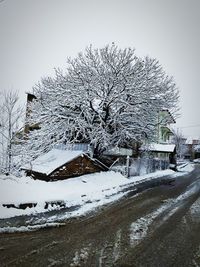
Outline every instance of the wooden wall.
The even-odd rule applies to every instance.
[[[53,172],[50,176],[50,180],[59,180],[69,178],[91,173],[102,171],[102,168],[96,164],[86,156],[84,155],[82,156],[80,156],[72,161],[66,164]]]

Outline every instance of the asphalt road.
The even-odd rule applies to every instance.
[[[177,178],[175,182],[171,184],[158,186],[144,191],[134,196],[130,196],[109,206],[101,208],[96,214],[79,219],[75,219],[67,221],[65,226],[57,228],[45,229],[38,231],[25,233],[5,234],[0,234],[0,266],[73,266],[97,266],[101,267],[108,266],[124,267],[129,266],[157,266],[161,267],[174,266],[180,267],[189,266],[200,266],[200,168],[198,165],[194,172],[188,175]]]

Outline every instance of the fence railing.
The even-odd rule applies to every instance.
[[[122,173],[123,175],[127,177],[134,176],[138,176],[150,173],[152,173],[158,170],[164,170],[169,168],[169,161],[167,160],[161,159],[141,158],[137,158],[135,159],[132,158],[128,159],[127,163],[123,165],[116,165],[112,166],[112,170],[118,171]]]

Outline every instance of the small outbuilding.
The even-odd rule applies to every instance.
[[[170,144],[152,143],[147,146],[143,146],[140,150],[147,151],[148,154],[153,156],[155,158],[159,158],[157,159],[168,161],[169,163],[170,168],[176,170],[176,148],[175,144]]]
[[[53,149],[47,153],[40,156],[33,161],[28,165],[23,168],[28,176],[32,176],[34,179],[38,179],[42,180],[49,181],[61,180],[69,178],[102,171],[107,171],[109,168],[99,161],[95,159],[90,157],[88,154],[81,151],[75,151],[65,150]]]

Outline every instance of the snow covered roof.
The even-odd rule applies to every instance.
[[[33,161],[31,162],[29,166],[26,166],[22,169],[28,170],[32,170],[32,171],[48,175],[50,174],[56,169],[60,167],[66,163],[69,162],[75,158],[76,158],[79,156],[84,154],[83,151],[73,151],[65,150],[53,149],[47,153],[40,156]]]
[[[141,148],[143,149],[147,148],[146,149],[153,152],[165,152],[167,153],[174,152],[175,146],[175,144],[163,144],[151,143],[150,145],[145,147],[146,148]]]
[[[124,156],[132,156],[133,152],[133,150],[131,149],[117,147],[113,147],[111,148],[106,150],[103,154],[107,155],[111,155]]]
[[[193,139],[190,137],[188,137],[185,143],[185,144],[190,145],[194,144],[193,143]]]
[[[188,137],[185,143],[185,144],[190,145],[198,145],[200,142],[199,138],[196,138]]]

